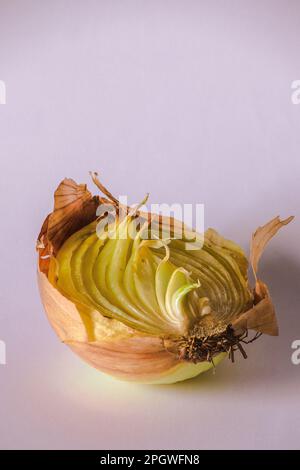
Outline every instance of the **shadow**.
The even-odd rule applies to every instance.
[[[290,257],[287,257],[283,254],[273,252],[271,257],[262,263],[260,269],[260,276],[269,287],[270,293],[276,310],[280,331],[281,345],[284,345],[284,339],[295,339],[295,335],[300,337],[300,263]]]

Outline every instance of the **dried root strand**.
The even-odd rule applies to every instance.
[[[194,363],[203,362],[205,361],[213,363],[214,357],[223,352],[227,353],[230,360],[234,363],[235,357],[235,352],[239,351],[245,360],[247,355],[242,345],[251,343],[261,336],[261,333],[256,333],[252,339],[248,340],[248,330],[246,330],[237,336],[231,325],[229,325],[220,333],[203,337],[198,337],[195,335],[187,338],[185,337],[179,340],[177,344],[178,358],[182,360]]]

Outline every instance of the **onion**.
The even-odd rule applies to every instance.
[[[102,185],[96,173],[91,176],[101,192],[102,196],[92,196],[84,184],[77,185],[72,179],[64,179],[55,191],[53,212],[44,221],[37,243],[38,257],[38,278],[41,297],[50,322],[59,338],[88,363],[100,370],[121,379],[146,383],[172,383],[193,377],[215,366],[227,355],[234,361],[234,352],[238,350],[246,357],[243,345],[250,329],[254,331],[254,339],[261,334],[278,335],[278,329],[273,305],[266,285],[257,278],[258,263],[265,246],[280,228],[290,222],[293,217],[281,221],[278,216],[256,231],[252,237],[250,261],[255,277],[255,288],[251,289],[247,280],[248,262],[242,249],[231,241],[225,239],[213,229],[208,229],[204,235],[198,234],[174,219],[142,212],[139,206],[133,209],[125,207]],[[193,250],[188,249],[192,240]]]

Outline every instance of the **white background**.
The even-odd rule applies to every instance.
[[[0,448],[191,448],[297,448],[300,440],[300,367],[291,364],[291,341],[300,338],[300,252],[299,248],[300,106],[291,103],[291,82],[300,78],[300,3],[296,1],[113,1],[30,1],[0,0],[0,79],[6,81],[7,105],[0,105],[1,255],[0,284],[0,337],[7,345],[7,366],[0,366]],[[88,170],[99,170],[105,184],[116,194],[128,194],[131,202],[140,201],[149,190],[152,202],[205,203],[206,227],[212,226],[247,249],[252,231],[276,215],[296,215],[296,219],[273,240],[263,257],[260,276],[269,284],[280,323],[280,338],[264,337],[247,348],[249,359],[239,358],[234,366],[225,360],[214,376],[210,373],[191,381],[173,386],[143,386],[118,382],[99,373],[82,362],[58,341],[47,322],[37,291],[35,242],[43,219],[51,209],[53,191],[63,177],[68,176],[80,182],[89,182]]]

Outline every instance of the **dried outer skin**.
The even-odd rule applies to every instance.
[[[55,193],[54,211],[46,218],[38,238],[37,248],[39,256],[38,281],[42,300],[50,322],[60,339],[88,363],[100,370],[121,379],[149,383],[171,383],[192,377],[212,367],[212,362],[202,360],[195,364],[180,356],[180,350],[170,347],[171,340],[138,332],[116,320],[93,314],[93,310],[86,310],[81,306],[76,305],[61,294],[48,280],[49,259],[56,254],[65,240],[78,230],[96,219],[96,211],[99,204],[108,203],[117,207],[118,203],[101,184],[101,189],[106,197],[92,196],[85,185],[77,185],[73,180],[65,179],[60,184]],[[272,335],[279,334],[274,310],[267,287],[261,281],[256,280],[253,307],[232,321],[232,327],[238,336],[249,329]],[[256,277],[257,264],[265,245],[281,226],[289,222],[291,218],[281,222],[277,217],[265,226],[258,229],[253,236],[250,259]],[[214,353],[213,359],[215,365],[227,355],[222,351]],[[175,225],[181,222],[173,221]],[[176,338],[173,344],[177,344]]]
[[[92,197],[85,184],[77,184],[71,179],[65,178],[59,185],[54,194],[54,210],[45,219],[38,237],[37,247],[39,254],[39,268],[42,272],[47,273],[49,266],[49,255],[55,255],[65,240],[75,232],[89,223],[96,219],[96,211],[101,199],[97,196]]]
[[[232,324],[237,333],[249,329],[254,330],[260,333],[267,334],[273,336],[277,336],[279,333],[274,307],[272,303],[268,288],[262,281],[257,278],[258,264],[262,254],[267,244],[276,234],[280,228],[292,221],[294,217],[291,216],[286,219],[281,221],[279,217],[276,217],[263,226],[257,229],[252,236],[250,252],[250,262],[252,267],[256,282],[254,290],[254,304],[252,308],[234,320]]]
[[[252,308],[241,315],[232,322],[232,326],[237,333],[238,334],[249,329],[254,331],[272,336],[278,336],[279,332],[278,324],[276,318],[275,311],[267,286],[261,281],[257,281],[254,291],[254,304]]]

